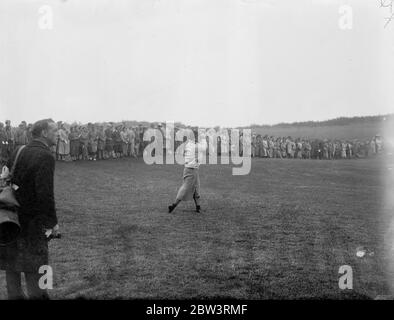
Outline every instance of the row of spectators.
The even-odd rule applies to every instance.
[[[127,123],[89,123],[85,125],[74,123],[72,125],[58,121],[58,134],[57,145],[52,148],[57,160],[67,161],[88,160],[101,160],[128,157],[141,157],[146,146],[149,142],[143,140],[145,131],[149,128],[154,128],[160,130],[165,140],[166,135],[164,124],[136,125],[131,125]],[[258,134],[252,134],[251,141],[251,157],[274,158],[325,159],[340,159],[371,156],[383,152],[383,139],[378,135],[368,140],[319,140],[315,140],[287,137],[276,137]],[[13,127],[8,119],[4,124],[0,122],[0,162],[5,162],[16,147],[27,144],[32,139],[31,132],[32,125],[22,121],[18,127]],[[219,155],[223,153],[231,153],[231,133],[227,135],[217,136],[217,143],[215,152]],[[240,152],[242,155],[242,138],[240,144]],[[182,142],[175,142],[175,150],[178,144]],[[211,145],[209,150],[213,150]]]
[[[350,140],[342,140],[316,139],[312,140],[299,138],[295,139],[289,136],[276,138],[272,136],[264,136],[254,134],[252,137],[252,157],[282,158],[315,159],[342,159],[361,158],[375,155],[381,153],[383,149],[383,141],[381,136],[377,135],[367,140],[360,140],[356,139]]]

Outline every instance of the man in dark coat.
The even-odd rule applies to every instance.
[[[1,166],[7,162],[8,156],[8,145],[7,136],[5,130],[4,125],[1,121],[0,123],[0,164]]]
[[[57,218],[55,209],[54,192],[54,177],[55,159],[49,148],[56,143],[57,126],[51,119],[37,121],[33,126],[32,131],[33,139],[21,152],[16,165],[12,183],[18,186],[15,195],[20,205],[18,213],[21,227],[21,232],[16,242],[0,248],[0,269],[6,271],[7,290],[9,299],[21,299],[25,298],[21,285],[21,272],[25,274],[26,283],[29,299],[47,299],[48,295],[45,289],[40,288],[39,281],[42,276],[39,272],[40,266],[48,266],[48,240],[50,235],[56,236],[58,232]],[[11,168],[16,155],[16,149],[7,166]]]
[[[8,153],[7,160],[8,158],[9,160],[10,156],[14,150],[14,134],[11,126],[11,122],[10,120],[6,120],[5,123],[5,131],[7,139],[7,155]]]

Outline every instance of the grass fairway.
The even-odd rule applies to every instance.
[[[54,273],[54,288],[50,293],[52,298],[65,299],[80,297],[91,298],[190,298],[223,297],[257,299],[274,298],[342,298],[346,296],[338,287],[339,267],[346,264],[353,267],[354,293],[374,297],[379,294],[387,294],[385,267],[387,263],[383,239],[392,207],[382,206],[385,186],[383,177],[388,173],[383,159],[371,159],[340,161],[253,159],[251,173],[246,176],[231,176],[231,166],[220,165],[202,166],[200,170],[203,214],[195,214],[193,202],[180,204],[173,214],[167,214],[167,206],[174,198],[182,178],[182,167],[178,165],[164,165],[148,166],[141,160],[122,159],[97,162],[57,163],[55,181],[57,209],[63,239],[50,241],[50,258]],[[356,257],[356,247],[364,245],[375,254],[361,259]],[[4,272],[0,274],[0,298],[6,298]]]

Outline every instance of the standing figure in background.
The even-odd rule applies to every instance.
[[[271,136],[268,141],[268,154],[269,158],[273,158],[275,157],[274,154],[275,145],[274,138],[275,137]]]
[[[323,158],[324,160],[328,160],[329,158],[329,147],[327,139],[324,139],[322,147],[323,151]]]
[[[135,133],[133,127],[130,126],[126,131],[127,135],[128,142],[127,151],[127,156],[136,158],[135,149]]]
[[[282,156],[282,158],[286,158],[287,156],[287,147],[286,140],[283,136],[282,139],[280,141],[280,148]]]
[[[291,137],[288,137],[286,141],[286,147],[287,157],[290,158],[294,158],[294,150],[293,143],[291,139]]]
[[[140,127],[138,126],[136,126],[135,131],[135,137],[134,141],[135,145],[134,146],[135,150],[135,154],[137,158],[140,156],[139,150],[140,152]]]
[[[74,161],[78,160],[79,158],[80,143],[79,140],[80,136],[78,131],[77,130],[77,125],[72,125],[70,128],[70,132],[68,136],[69,141],[70,145],[70,152],[71,160]]]
[[[89,124],[88,125],[88,129],[89,133],[88,138],[88,146],[89,160],[94,161],[96,161],[97,157],[98,141],[98,131],[96,127],[97,126],[91,123]]]
[[[255,157],[256,155],[256,135],[254,132],[252,136],[251,147],[251,157]]]
[[[341,158],[342,148],[341,142],[338,139],[335,143],[335,159],[339,159]]]
[[[1,121],[0,124],[0,168],[7,162],[8,158],[8,147],[7,136],[5,130],[4,125]]]
[[[63,122],[58,130],[58,151],[57,149],[58,155],[58,160],[64,161],[69,156],[70,152],[70,143],[68,138],[68,134],[64,124]]]
[[[111,158],[115,158],[114,153],[114,142],[112,136],[112,124],[110,123],[105,130],[105,134],[106,138],[105,143],[105,158],[107,159]]]
[[[80,142],[81,152],[82,156],[82,160],[88,160],[88,152],[89,136],[89,132],[87,127],[83,125],[79,140]]]
[[[278,137],[274,143],[274,158],[278,158],[282,159],[281,144],[281,139],[279,138]]]
[[[353,142],[353,151],[354,157],[358,158],[362,157],[360,152],[360,148],[361,144],[360,144],[359,140],[355,139]]]
[[[346,150],[347,158],[350,159],[353,157],[353,147],[350,141],[347,141],[346,146]]]
[[[262,157],[264,157],[264,158],[268,157],[268,146],[267,135],[262,138]]]
[[[122,146],[122,157],[126,157],[128,154],[129,141],[128,134],[127,130],[125,126],[122,126],[120,133]]]
[[[103,160],[104,158],[105,146],[105,142],[106,138],[104,130],[104,126],[100,124],[98,127],[97,142],[97,159],[99,160]]]
[[[31,133],[32,127],[33,126],[30,122],[27,127],[26,132],[28,143],[32,141],[33,140],[32,135],[32,131]]]
[[[59,152],[59,141],[60,143],[59,132],[61,128],[62,122],[63,121],[58,121],[57,124],[57,136],[56,145],[53,146],[52,153],[53,151],[55,155],[55,159],[58,160],[60,159]]]
[[[15,132],[14,138],[15,142],[15,146],[16,148],[23,145],[27,145],[28,143],[27,130],[27,126],[25,121],[22,121],[19,125]]]
[[[334,142],[330,140],[328,143],[328,159],[333,160],[335,155],[335,146]]]
[[[310,140],[306,140],[304,143],[304,147],[305,159],[311,159],[311,153],[312,147],[310,142],[308,141]]]
[[[5,131],[7,143],[7,159],[9,159],[14,150],[14,134],[11,126],[11,122],[10,120],[6,120],[5,123]]]
[[[320,160],[324,158],[324,142],[323,140],[319,140],[318,145],[318,159]]]
[[[380,135],[376,135],[375,138],[375,145],[376,153],[379,154],[382,152],[383,148],[383,140],[381,136]]]
[[[123,150],[122,149],[122,141],[120,131],[121,133],[121,125],[119,125],[115,127],[112,133],[112,138],[114,142],[114,148],[115,158],[120,158],[122,155]]]
[[[374,139],[373,137],[370,141],[369,146],[370,146],[369,155],[375,155],[376,153],[376,144]]]
[[[297,159],[302,159],[302,142],[300,138],[298,138],[296,143],[296,155]]]
[[[262,157],[263,153],[262,138],[260,134],[258,134],[256,138],[257,147],[257,151],[256,156],[258,157]]]
[[[343,141],[341,143],[341,157],[342,159],[346,159],[346,153],[347,143]]]

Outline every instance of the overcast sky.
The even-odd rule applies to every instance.
[[[379,7],[380,0],[338,1],[334,0],[114,0],[0,0],[0,121],[10,118],[15,123],[25,120],[31,122],[47,117],[70,122],[137,120],[160,121],[180,121],[191,125],[214,126],[231,126],[312,120],[324,120],[341,116],[372,115],[394,112],[394,20],[383,28],[391,9]],[[341,15],[338,10],[341,4],[350,4],[353,9],[353,29],[343,31],[338,24]],[[53,29],[39,29],[39,7],[50,4],[53,14]]]

